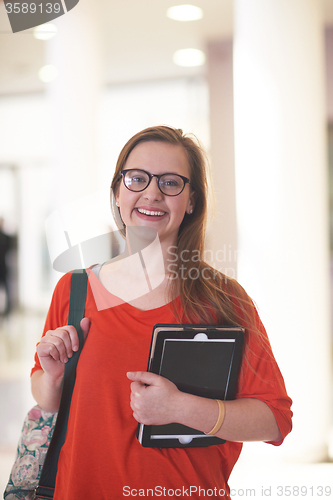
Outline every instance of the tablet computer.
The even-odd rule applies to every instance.
[[[176,325],[156,324],[153,329],[150,351],[147,370],[162,376],[172,381],[177,387],[181,391],[208,398],[224,400],[233,399],[235,395],[242,354],[244,335],[245,328],[237,326],[207,325]],[[167,425],[157,426],[150,426],[139,424],[137,436],[140,443],[146,447],[187,447],[208,446],[214,444],[223,444],[224,440],[177,423],[172,423]]]

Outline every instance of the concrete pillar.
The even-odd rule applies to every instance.
[[[233,70],[232,41],[209,42],[206,49],[207,59],[207,79],[209,88],[210,112],[210,125],[211,141],[210,156],[212,171],[212,179],[215,197],[215,209],[214,218],[208,230],[207,245],[209,249],[207,256],[210,263],[220,271],[232,277],[236,277],[237,265],[237,236],[236,213],[235,180],[234,151],[234,118],[233,95]]]
[[[80,210],[83,198],[87,199],[99,190],[99,169],[97,149],[99,101],[102,87],[101,60],[101,49],[96,5],[86,0],[79,2],[75,8],[55,21],[58,31],[57,35],[47,42],[46,62],[56,67],[59,75],[48,85],[47,92],[51,119],[52,149],[51,163],[52,168],[47,216],[56,210],[60,213],[61,225],[52,229],[55,240],[62,241],[66,230],[68,245],[73,246],[79,243],[70,227],[70,220],[66,215],[66,210],[76,214],[76,228],[84,227],[79,242],[90,239],[92,232],[102,234],[107,231],[98,228],[102,217],[96,217],[96,207],[84,205],[85,211]],[[55,285],[61,274],[53,270],[51,278],[51,286]],[[74,266],[83,267],[91,265],[81,259]],[[68,203],[73,203],[68,209]]]
[[[331,402],[330,330],[328,215],[325,128],[325,103],[323,26],[321,16],[321,2],[315,0],[235,0],[235,24],[234,53],[236,180],[239,256],[238,279],[257,303],[271,340],[274,352],[282,369],[290,396],[294,399],[294,430],[282,448],[284,454],[304,460],[320,460],[326,457]]]

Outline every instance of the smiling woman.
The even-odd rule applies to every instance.
[[[111,307],[98,310],[92,290],[88,287],[85,317],[81,323],[86,340],[79,361],[66,438],[60,454],[54,500],[69,500],[76,498],[121,498],[141,491],[172,496],[180,493],[198,498],[203,490],[211,497],[230,496],[228,479],[241,451],[243,441],[264,441],[278,446],[291,429],[291,401],[286,392],[283,379],[270,347],[267,335],[250,298],[238,283],[215,270],[204,261],[204,248],[208,187],[205,155],[197,140],[177,129],[161,126],[146,129],[129,140],[120,153],[112,183],[112,208],[127,242],[127,253],[120,263],[115,259],[88,270],[91,285],[106,297],[111,296],[112,284],[117,280],[131,290],[149,266],[150,284],[161,274],[161,264],[165,272],[158,284],[130,301],[119,301]],[[233,401],[216,401],[180,391],[172,382],[161,376],[145,372],[153,326],[157,323],[171,324],[184,323],[235,325],[245,326],[245,346],[236,397]],[[78,336],[74,327],[66,325],[68,310],[71,273],[67,273],[59,282],[54,293],[42,338],[38,345],[32,376],[32,391],[40,406],[47,411],[56,411],[59,403],[64,367],[76,349]],[[137,422],[147,425],[162,425],[176,422],[225,440],[224,444],[204,447],[144,448],[136,438]],[[146,268],[142,268],[143,258],[135,260],[131,235],[141,232],[157,234],[163,258],[159,260],[152,254]]]
[[[120,172],[124,183],[118,181],[115,196],[118,204],[121,217],[126,226],[151,224],[157,231],[160,242],[166,253],[168,247],[174,245],[177,239],[179,228],[185,215],[194,209],[194,194],[189,181],[190,170],[186,152],[182,146],[159,141],[146,141],[139,144],[131,151],[126,162],[127,169]]]

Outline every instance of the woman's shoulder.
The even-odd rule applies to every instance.
[[[71,270],[60,277],[55,287],[55,291],[66,288],[70,285],[73,272],[75,271]]]
[[[78,274],[86,272],[89,277],[90,272],[95,271],[93,268],[96,266],[92,266],[88,268],[78,269],[74,269],[70,271],[67,272],[60,277],[56,285],[56,289],[57,287],[61,287],[68,286],[71,282],[72,276],[75,272],[76,273]]]
[[[53,299],[60,298],[64,299],[64,300],[68,299],[69,300],[70,291],[73,273],[81,273],[85,272],[89,275],[90,269],[76,269],[68,272],[61,276],[56,285],[54,289],[53,295]]]

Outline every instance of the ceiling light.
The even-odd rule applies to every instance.
[[[182,49],[175,52],[173,56],[173,61],[176,65],[187,67],[200,66],[204,64],[206,59],[205,54],[203,51],[197,49],[193,49]]]
[[[193,5],[185,4],[187,5],[181,5],[170,7],[167,11],[167,17],[168,17],[174,20],[181,21],[190,21],[202,19],[203,15],[202,9]]]
[[[52,81],[57,77],[58,73],[58,71],[56,67],[52,65],[45,65],[40,69],[38,74],[41,81],[47,83]]]
[[[33,32],[35,38],[41,40],[48,40],[54,37],[57,33],[57,28],[54,24],[50,23],[46,23],[36,27]]]

